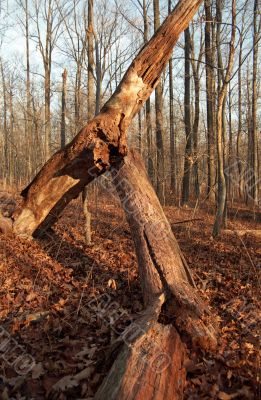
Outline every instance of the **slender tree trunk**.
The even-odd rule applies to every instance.
[[[10,172],[9,165],[9,151],[8,136],[7,115],[7,108],[6,87],[5,74],[4,70],[3,63],[2,59],[0,59],[1,65],[1,76],[2,80],[3,96],[3,110],[4,112],[3,117],[3,121],[4,141],[4,177],[5,181],[8,181]]]
[[[88,0],[88,38],[87,43],[88,47],[87,51],[88,61],[88,70],[87,93],[87,117],[89,121],[94,117],[95,109],[94,83],[95,78],[94,77],[94,40],[93,17],[93,0]],[[83,201],[83,210],[85,218],[85,241],[87,245],[91,245],[92,241],[91,218],[91,214],[89,210],[88,204],[88,200],[90,192],[87,186],[85,186],[82,197]]]
[[[195,197],[198,199],[200,195],[199,174],[199,165],[198,142],[198,132],[199,128],[200,108],[200,67],[204,51],[202,34],[201,32],[200,47],[199,52],[197,58],[195,54],[194,37],[190,38],[191,50],[191,64],[193,72],[194,88],[195,95],[194,96],[194,118],[192,131],[193,141],[193,169],[194,185],[194,189]],[[198,59],[196,62],[196,58]]]
[[[87,45],[88,69],[87,92],[87,119],[90,120],[94,117],[95,113],[95,106],[94,85],[95,81],[94,72],[95,65],[94,64],[94,39],[93,16],[93,0],[88,0],[88,28]]]
[[[142,122],[141,109],[138,114],[138,149],[140,154],[142,154]]]
[[[98,114],[100,111],[100,105],[101,99],[100,101],[101,95],[101,63],[99,55],[99,47],[97,38],[95,35],[95,50],[96,68],[96,88],[95,107],[95,115],[99,115]]]
[[[175,127],[174,116],[174,99],[173,76],[173,62],[172,57],[169,62],[169,108],[170,130],[170,169],[171,181],[171,185],[172,191],[173,189],[176,194],[177,190],[177,166],[176,145],[175,130],[174,125]]]
[[[232,191],[233,189],[232,185],[233,173],[234,173],[233,168],[233,161],[234,157],[233,148],[233,138],[232,117],[232,91],[230,82],[229,81],[228,92],[228,118],[229,138],[228,146],[227,167],[227,171],[226,175],[227,179],[227,189],[228,187],[227,193],[227,197],[230,199],[234,198],[233,197]]]
[[[226,205],[226,199],[227,191],[225,174],[224,169],[224,154],[223,150],[224,144],[222,132],[223,130],[223,107],[227,91],[228,86],[232,71],[235,51],[234,43],[235,45],[236,23],[236,0],[232,0],[232,30],[230,42],[230,47],[228,64],[224,78],[218,93],[217,116],[217,145],[218,167],[218,186],[217,209],[215,220],[212,233],[214,237],[219,234],[224,222],[225,213]],[[221,16],[222,11],[221,0],[216,1],[217,16],[217,20],[221,22]],[[220,47],[220,32],[217,33],[217,49],[221,48]]]
[[[49,65],[45,70],[45,84],[44,82],[45,88],[45,160],[49,159],[51,155],[51,121],[50,100],[50,74]]]
[[[174,99],[173,76],[173,61],[172,56],[169,61],[169,109],[170,131],[170,176],[171,180],[170,185],[171,185],[171,189],[177,194],[177,173],[176,146],[175,128],[174,117]],[[171,13],[172,5],[172,1],[168,0],[168,13],[170,14]]]
[[[61,117],[61,147],[62,149],[65,147],[66,143],[66,120],[65,122],[66,116],[66,108],[67,88],[67,71],[65,68],[62,74],[62,98]]]
[[[75,134],[76,134],[80,128],[81,123],[82,119],[82,99],[81,92],[82,72],[82,67],[78,59],[77,64],[77,66],[75,80],[74,102],[74,114]]]
[[[185,37],[185,84],[184,107],[184,117],[185,127],[186,141],[184,161],[184,169],[182,187],[182,196],[181,201],[182,205],[187,204],[190,198],[190,183],[192,163],[192,143],[191,120],[191,110],[190,87],[191,80],[190,73],[190,60],[191,52],[190,35],[189,28],[187,28],[184,33]]]
[[[239,62],[238,73],[238,122],[237,137],[236,146],[237,162],[239,181],[238,179],[239,185],[239,197],[242,198],[243,194],[243,186],[242,188],[243,182],[242,175],[243,171],[241,159],[241,152],[242,130],[242,66],[241,68],[242,60],[242,54],[243,42],[242,35],[240,39],[239,55],[238,64]]]
[[[200,107],[199,108],[200,100],[200,83],[198,71],[195,71],[195,73],[193,73],[194,79],[195,99],[194,108],[195,106],[195,111],[193,127],[193,164],[194,186],[194,190],[196,198],[198,199],[200,195],[199,178],[199,170],[198,165],[199,167],[198,150],[198,129],[199,125]]]
[[[52,14],[51,6],[51,2],[52,1],[48,0],[48,6],[47,25],[45,42],[44,65],[44,71],[45,75],[44,80],[45,102],[45,162],[49,159],[52,153],[51,146],[51,112],[50,108],[51,96],[51,67],[52,63],[51,58],[52,48],[51,50],[52,44],[52,36],[51,17],[52,19],[51,12]]]
[[[152,132],[151,111],[151,105],[150,98],[148,98],[146,102],[145,108],[146,112],[146,126],[147,146],[148,174],[150,181],[150,182],[154,184],[154,169],[152,145]],[[148,43],[149,35],[149,26],[147,10],[148,5],[147,4],[146,0],[143,0],[143,12],[144,34],[144,44]]]
[[[156,122],[156,137],[157,159],[157,169],[156,173],[157,175],[157,194],[162,205],[165,203],[165,180],[164,157],[163,130],[163,110],[162,112],[163,104],[163,95],[162,91],[163,91],[161,79],[160,79],[158,84],[155,90],[155,100]],[[160,25],[160,21],[159,0],[153,0],[154,16],[154,31],[156,32]]]
[[[16,171],[14,159],[14,152],[16,149],[16,144],[14,138],[14,122],[13,101],[13,94],[11,78],[10,77],[9,90],[9,138],[11,145],[10,147],[9,145],[9,167],[10,185],[12,186],[14,182],[15,180],[16,182]]]
[[[214,136],[215,128],[215,124],[214,109],[215,105],[214,82],[214,54],[213,37],[211,37],[212,27],[213,22],[212,18],[211,5],[211,0],[205,0],[205,16],[206,20],[205,27],[205,51],[206,73],[207,109],[207,117],[208,159],[208,176],[207,195],[210,200],[215,200],[214,184],[215,186],[215,134]]]
[[[32,114],[31,99],[30,76],[30,59],[29,36],[29,21],[28,4],[28,0],[25,0],[25,25],[26,47],[26,107],[25,130],[25,135],[27,139],[28,150],[27,155],[27,163],[28,167],[27,176],[30,180],[32,177],[32,149],[33,145],[32,130]]]
[[[258,204],[259,198],[259,191],[258,168],[258,149],[257,126],[257,74],[258,70],[257,66],[258,60],[258,41],[260,36],[261,26],[260,18],[258,27],[258,15],[260,9],[258,5],[258,0],[254,0],[253,21],[253,63],[252,86],[252,112],[251,141],[251,151],[250,176],[250,183],[249,188],[248,195],[251,200],[252,204]]]

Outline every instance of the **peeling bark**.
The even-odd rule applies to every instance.
[[[146,398],[152,400],[179,400],[183,398],[183,393],[185,381],[185,370],[183,366],[183,361],[185,352],[184,347],[174,327],[170,326],[164,326],[156,322],[154,326],[144,333],[132,344],[124,344],[123,350],[119,354],[108,375],[99,389],[95,396],[95,400],[142,400]],[[166,362],[166,368],[161,372],[160,365],[161,362]]]

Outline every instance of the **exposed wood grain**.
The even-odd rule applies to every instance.
[[[179,400],[183,398],[183,392],[185,380],[185,370],[183,366],[184,353],[184,347],[177,332],[173,326],[164,326],[156,322],[152,327],[131,345],[124,344],[122,350],[115,361],[111,370],[96,394],[95,400],[142,400],[146,399],[151,400]]]
[[[165,294],[171,315],[175,318],[175,325],[177,329],[188,337],[193,345],[208,349],[213,349],[217,346],[216,337],[216,331],[209,316],[209,312],[197,293],[191,273],[184,258],[155,192],[148,179],[144,164],[138,152],[130,151],[127,157],[112,172],[114,184],[119,195],[128,221],[130,226],[138,260],[140,278],[145,304],[150,304],[151,300],[162,293]]]
[[[126,133],[132,119],[153,91],[168,60],[181,32],[188,26],[189,22],[199,7],[201,0],[180,0],[175,8],[151,39],[141,50],[128,69],[115,92],[96,117],[88,123],[66,147],[53,155],[30,184],[21,193],[24,199],[22,210],[17,210],[13,216],[15,233],[19,235],[30,236],[40,230],[44,230],[55,222],[66,205],[81,192],[86,185],[97,176],[105,171],[113,164],[126,155]]]

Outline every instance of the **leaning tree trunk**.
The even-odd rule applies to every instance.
[[[139,318],[129,326],[113,347],[113,353],[115,358],[115,347],[118,354],[116,360],[96,395],[95,400],[108,399],[112,400],[121,399],[136,400],[145,398],[145,394],[151,400],[173,400],[182,398],[184,382],[184,368],[183,363],[185,348],[182,339],[189,346],[212,350],[216,347],[216,333],[209,316],[209,312],[198,296],[191,275],[157,197],[148,179],[144,165],[138,153],[130,152],[123,162],[116,167],[112,169],[113,182],[119,195],[129,223],[137,254],[140,278],[145,306],[145,310]],[[160,314],[163,308],[165,317]]]
[[[126,155],[126,132],[132,120],[155,88],[162,72],[171,55],[172,50],[181,32],[188,26],[189,22],[199,7],[201,0],[181,0],[175,8],[151,39],[141,50],[130,66],[112,97],[104,106],[99,114],[87,124],[67,146],[53,155],[26,189],[22,190],[23,202],[22,207],[13,214],[13,229],[17,235],[29,236],[49,227],[55,222],[66,205],[82,191],[85,186],[97,176],[106,171],[113,163],[117,162]]]

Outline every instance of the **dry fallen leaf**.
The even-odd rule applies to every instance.
[[[70,388],[77,387],[79,383],[74,377],[73,375],[67,375],[62,378],[52,386],[52,390],[55,391],[59,392],[60,391],[64,391]]]
[[[79,382],[80,381],[83,379],[88,379],[90,376],[94,371],[95,370],[94,367],[88,367],[84,369],[80,372],[74,376],[74,379]]]
[[[26,297],[26,301],[29,302],[33,300],[37,297],[37,294],[34,292],[29,293]]]
[[[118,289],[117,288],[116,283],[114,279],[109,279],[108,284],[107,282],[107,286],[113,289],[114,290]]]
[[[42,375],[44,374],[44,369],[42,364],[41,362],[36,364],[35,364],[32,370],[32,379],[37,379]]]
[[[224,392],[222,392],[221,391],[217,394],[217,398],[221,400],[230,400],[234,397],[230,397],[232,396]]]

